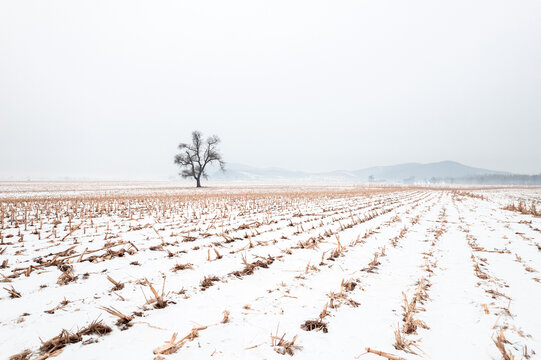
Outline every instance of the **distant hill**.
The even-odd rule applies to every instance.
[[[417,163],[409,163],[390,166],[383,166],[373,167],[351,171],[339,170],[328,172],[315,173],[287,170],[279,168],[259,168],[236,163],[228,164],[226,173],[216,172],[210,176],[211,180],[224,181],[286,181],[309,182],[325,181],[364,182],[372,181],[378,182],[408,183],[433,181],[437,179],[463,178],[487,175],[510,175],[510,173],[466,166],[452,160],[425,164]]]
[[[490,170],[481,168],[475,168],[452,161],[444,161],[440,162],[430,163],[425,164],[417,163],[408,163],[391,166],[373,167],[356,171],[355,173],[359,179],[367,179],[370,175],[374,176],[375,180],[384,180],[394,182],[426,182],[432,179],[451,178],[459,178],[483,175],[499,175],[510,174],[506,172]]]

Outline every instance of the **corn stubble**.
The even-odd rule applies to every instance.
[[[105,294],[118,301],[129,301],[130,291],[140,287],[146,302],[141,304],[141,293],[136,293],[140,312],[128,307],[100,306],[101,311],[116,320],[117,329],[133,331],[134,319],[144,312],[159,311],[188,296],[200,295],[220,281],[220,285],[204,294],[212,295],[231,282],[262,274],[296,252],[314,252],[318,258],[302,262],[294,279],[300,282],[322,273],[332,266],[340,266],[356,246],[362,246],[382,232],[382,227],[395,224],[395,232],[386,239],[387,243],[371,248],[356,275],[349,274],[344,276],[376,276],[388,266],[393,252],[405,248],[411,229],[425,221],[420,215],[399,216],[391,212],[393,207],[385,203],[373,203],[373,209],[332,209],[332,200],[368,196],[378,193],[394,192],[404,190],[390,187],[384,189],[323,190],[302,192],[270,191],[256,193],[119,195],[16,198],[0,201],[0,255],[8,254],[25,259],[33,259],[34,263],[21,266],[4,259],[0,264],[5,299],[10,302],[31,295],[16,280],[35,277],[50,271],[56,271],[53,283],[42,285],[68,289],[91,276],[98,276],[107,285]],[[437,245],[444,238],[448,227],[445,209],[439,215],[439,225],[430,230],[427,246],[431,250],[423,253],[426,263],[418,267],[422,273],[416,291],[402,292],[402,319],[394,333],[394,344],[389,330],[389,348],[418,355],[420,339],[413,340],[410,336],[431,328],[417,316],[428,299],[429,277],[438,272]],[[336,334],[333,319],[341,310],[362,307],[355,295],[362,291],[361,280],[347,277],[322,293],[325,302],[315,308],[312,318],[301,323],[301,336],[289,336],[276,330],[270,337],[270,346],[277,354],[294,356],[301,348],[303,336],[330,336]],[[38,350],[25,350],[9,358],[17,360],[52,357],[71,344],[90,343],[112,331],[111,327],[97,320],[75,332],[64,329],[56,336],[41,343]],[[102,273],[80,271],[80,265],[106,264],[119,258],[128,258],[129,268],[145,269],[150,251],[154,259],[170,259],[166,266],[158,272],[142,274],[135,279],[105,269]],[[228,326],[237,319],[227,309],[217,324],[194,327],[181,338],[176,332],[160,346],[150,348],[158,358],[176,353],[190,342],[204,335],[206,329],[212,326]],[[508,246],[492,249],[482,247],[472,235],[465,237],[471,251],[473,274],[480,283],[487,284],[495,280],[482,257],[486,255],[512,256]],[[207,266],[229,262],[235,266],[216,275],[198,276],[194,286],[179,291],[175,282]],[[534,203],[519,202],[506,205],[505,210],[516,212],[513,216],[541,216]],[[56,298],[53,304],[39,311],[42,317],[76,309],[70,301]],[[514,359],[509,342],[501,330],[492,340],[504,360]],[[454,201],[490,201],[486,196],[467,191],[454,191]],[[479,304],[485,315],[512,316],[510,309],[492,304]],[[371,222],[351,237],[343,236],[343,232],[387,214],[385,221],[378,227]],[[366,346],[365,352],[392,360],[404,360],[400,356]],[[497,288],[484,288],[485,292],[496,301],[511,300]],[[522,265],[526,274],[534,275],[538,270],[516,253],[515,260]],[[30,239],[53,250],[34,256]],[[139,242],[127,235],[137,232],[147,233],[147,239]],[[280,251],[272,256],[257,250],[280,246]],[[199,254],[202,261],[182,258],[188,252]],[[276,224],[278,233],[266,238],[261,236]],[[169,278],[168,287],[177,291],[165,292],[167,274]],[[330,224],[323,214],[329,212]],[[242,309],[254,311],[248,304]],[[163,277],[161,289],[158,284]],[[257,348],[260,344],[245,349]]]

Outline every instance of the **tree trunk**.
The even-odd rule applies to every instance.
[[[201,187],[200,178],[196,178],[197,183],[196,187],[199,188]]]

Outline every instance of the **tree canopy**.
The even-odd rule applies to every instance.
[[[192,131],[192,144],[180,143],[178,147],[180,153],[175,156],[174,163],[178,165],[181,169],[180,175],[184,178],[189,178],[193,177],[196,181],[197,187],[201,187],[201,177],[207,179],[208,175],[206,172],[207,165],[213,163],[217,163],[222,171],[225,170],[225,163],[217,147],[221,141],[219,137],[215,135],[213,135],[204,140],[201,131]]]

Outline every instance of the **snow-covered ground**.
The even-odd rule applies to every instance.
[[[42,183],[0,183],[0,307],[0,359],[20,354],[19,360],[53,357],[60,359],[197,359],[201,358],[244,359],[276,359],[292,357],[302,359],[399,359],[501,359],[541,358],[541,238],[541,217],[502,209],[511,203],[540,204],[541,188],[506,188],[446,189],[341,185],[219,185],[197,190],[171,183]]]

